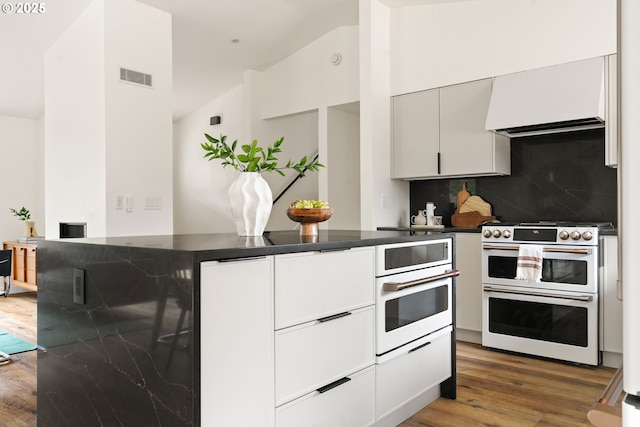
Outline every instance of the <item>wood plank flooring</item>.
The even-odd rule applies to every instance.
[[[602,393],[616,370],[609,368],[592,368],[487,350],[480,345],[458,342],[457,357],[457,400],[450,400],[441,398],[402,423],[400,427],[556,427],[592,426],[587,419],[587,414],[593,403]]]
[[[36,426],[37,388],[37,350],[12,355],[12,362],[6,365],[0,366],[0,427],[31,427]],[[27,293],[12,294],[8,297],[0,297],[0,329],[33,343],[37,343],[37,316],[36,293],[29,292]]]
[[[592,404],[601,394],[615,371],[609,368],[589,368],[486,350],[478,345],[459,342],[457,354],[458,374],[457,400],[440,399],[402,423],[400,427],[556,427],[592,426],[587,420],[586,415]],[[0,427],[36,427],[36,392],[37,388],[36,371],[37,352],[32,351],[12,356],[14,360],[10,365],[0,366]],[[31,342],[36,342],[36,322],[37,314],[35,293],[22,293],[0,298],[0,328]]]

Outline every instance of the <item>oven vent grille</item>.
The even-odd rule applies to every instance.
[[[149,87],[153,87],[152,75],[120,67],[120,80],[122,81]]]

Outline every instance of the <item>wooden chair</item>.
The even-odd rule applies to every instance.
[[[3,288],[0,292],[0,296],[4,295],[4,297],[7,297],[10,291],[11,284],[12,264],[12,250],[0,250],[0,277],[2,280]]]

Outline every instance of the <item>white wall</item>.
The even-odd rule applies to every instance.
[[[59,222],[87,222],[89,235],[106,236],[105,188],[106,184],[105,151],[106,141],[104,75],[105,70],[104,47],[104,0],[96,0],[86,10],[53,45],[45,55],[45,118],[44,122],[45,150],[45,202],[47,238],[57,238],[59,234]]]
[[[238,175],[230,166],[223,169],[218,160],[207,161],[203,158],[204,152],[199,144],[206,142],[205,133],[217,138],[226,134],[229,143],[236,139],[241,141],[243,117],[242,101],[243,97],[243,87],[239,86],[226,94],[195,111],[174,124],[173,160],[174,174],[174,233],[180,234],[233,232],[236,228],[231,218],[227,196],[228,187]],[[221,124],[213,126],[208,125],[211,116],[221,116]]]
[[[174,183],[175,187],[174,230],[176,234],[235,232],[235,226],[231,218],[227,196],[228,187],[239,174],[230,166],[223,168],[218,160],[207,161],[203,158],[204,152],[199,144],[205,141],[205,133],[217,138],[225,134],[229,143],[237,139],[239,144],[247,143],[256,138],[262,147],[270,145],[281,136],[285,138],[279,158],[281,166],[289,159],[298,161],[302,156],[312,154],[318,147],[317,129],[318,125],[317,112],[313,111],[269,120],[259,120],[251,98],[247,98],[247,92],[259,93],[255,86],[260,83],[249,72],[245,78],[245,83],[175,123],[174,136]],[[318,198],[318,173],[310,173],[302,179],[274,206],[267,230],[292,229],[298,225],[287,218],[284,210],[291,201],[297,198]],[[263,173],[270,186],[274,197],[295,177],[295,171],[288,171],[284,177],[274,173]],[[221,125],[209,126],[209,117],[221,115]]]
[[[326,175],[328,179],[327,188],[327,199],[334,210],[334,214],[327,224],[328,228],[333,229],[360,230],[360,222],[360,124],[359,103],[354,103],[343,106],[337,106],[328,109],[327,130],[327,162]]]
[[[123,235],[171,234],[173,230],[172,110],[172,50],[171,15],[165,12],[131,0],[108,0],[105,4],[105,55],[106,129],[107,133],[106,150],[106,230],[108,236]],[[153,88],[119,82],[119,67],[122,67],[153,75]],[[115,209],[116,195],[130,195],[135,200],[133,213]],[[146,196],[161,197],[160,210],[145,209]]]
[[[360,124],[361,141],[360,145],[361,161],[361,228],[367,230],[374,230],[379,226],[402,225],[407,223],[409,216],[409,183],[390,179],[390,77],[390,10],[377,0],[360,0],[360,61],[362,66],[360,76]]]
[[[101,236],[157,234],[171,234],[173,229],[171,95],[171,15],[131,0],[95,0],[45,55],[45,197],[47,237],[58,238],[58,222],[87,222],[87,236]],[[118,82],[120,66],[151,74],[155,77],[153,90]],[[116,194],[133,196],[134,211],[115,210]],[[161,197],[162,210],[143,210],[146,195]]]
[[[0,241],[12,241],[24,234],[24,223],[16,218],[8,209],[12,208],[19,210],[24,206],[31,212],[31,220],[36,221],[36,229],[39,235],[45,235],[43,186],[44,186],[42,119],[34,119],[0,116],[0,157],[3,161],[2,169],[5,183],[0,188],[0,199],[3,203],[0,207]]]
[[[406,7],[391,9],[391,93],[395,95],[562,63],[614,53],[616,49],[616,0],[478,0]]]
[[[260,118],[268,118],[312,110],[322,106],[338,105],[358,101],[359,97],[358,84],[359,63],[358,50],[358,26],[348,26],[339,28],[326,34],[310,44],[261,73],[261,93],[259,99]],[[331,64],[331,55],[339,52],[343,58],[338,65]]]

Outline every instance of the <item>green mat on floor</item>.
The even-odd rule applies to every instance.
[[[36,345],[30,343],[4,331],[0,330],[0,351],[1,351],[7,354],[14,354],[34,350],[36,349]]]

